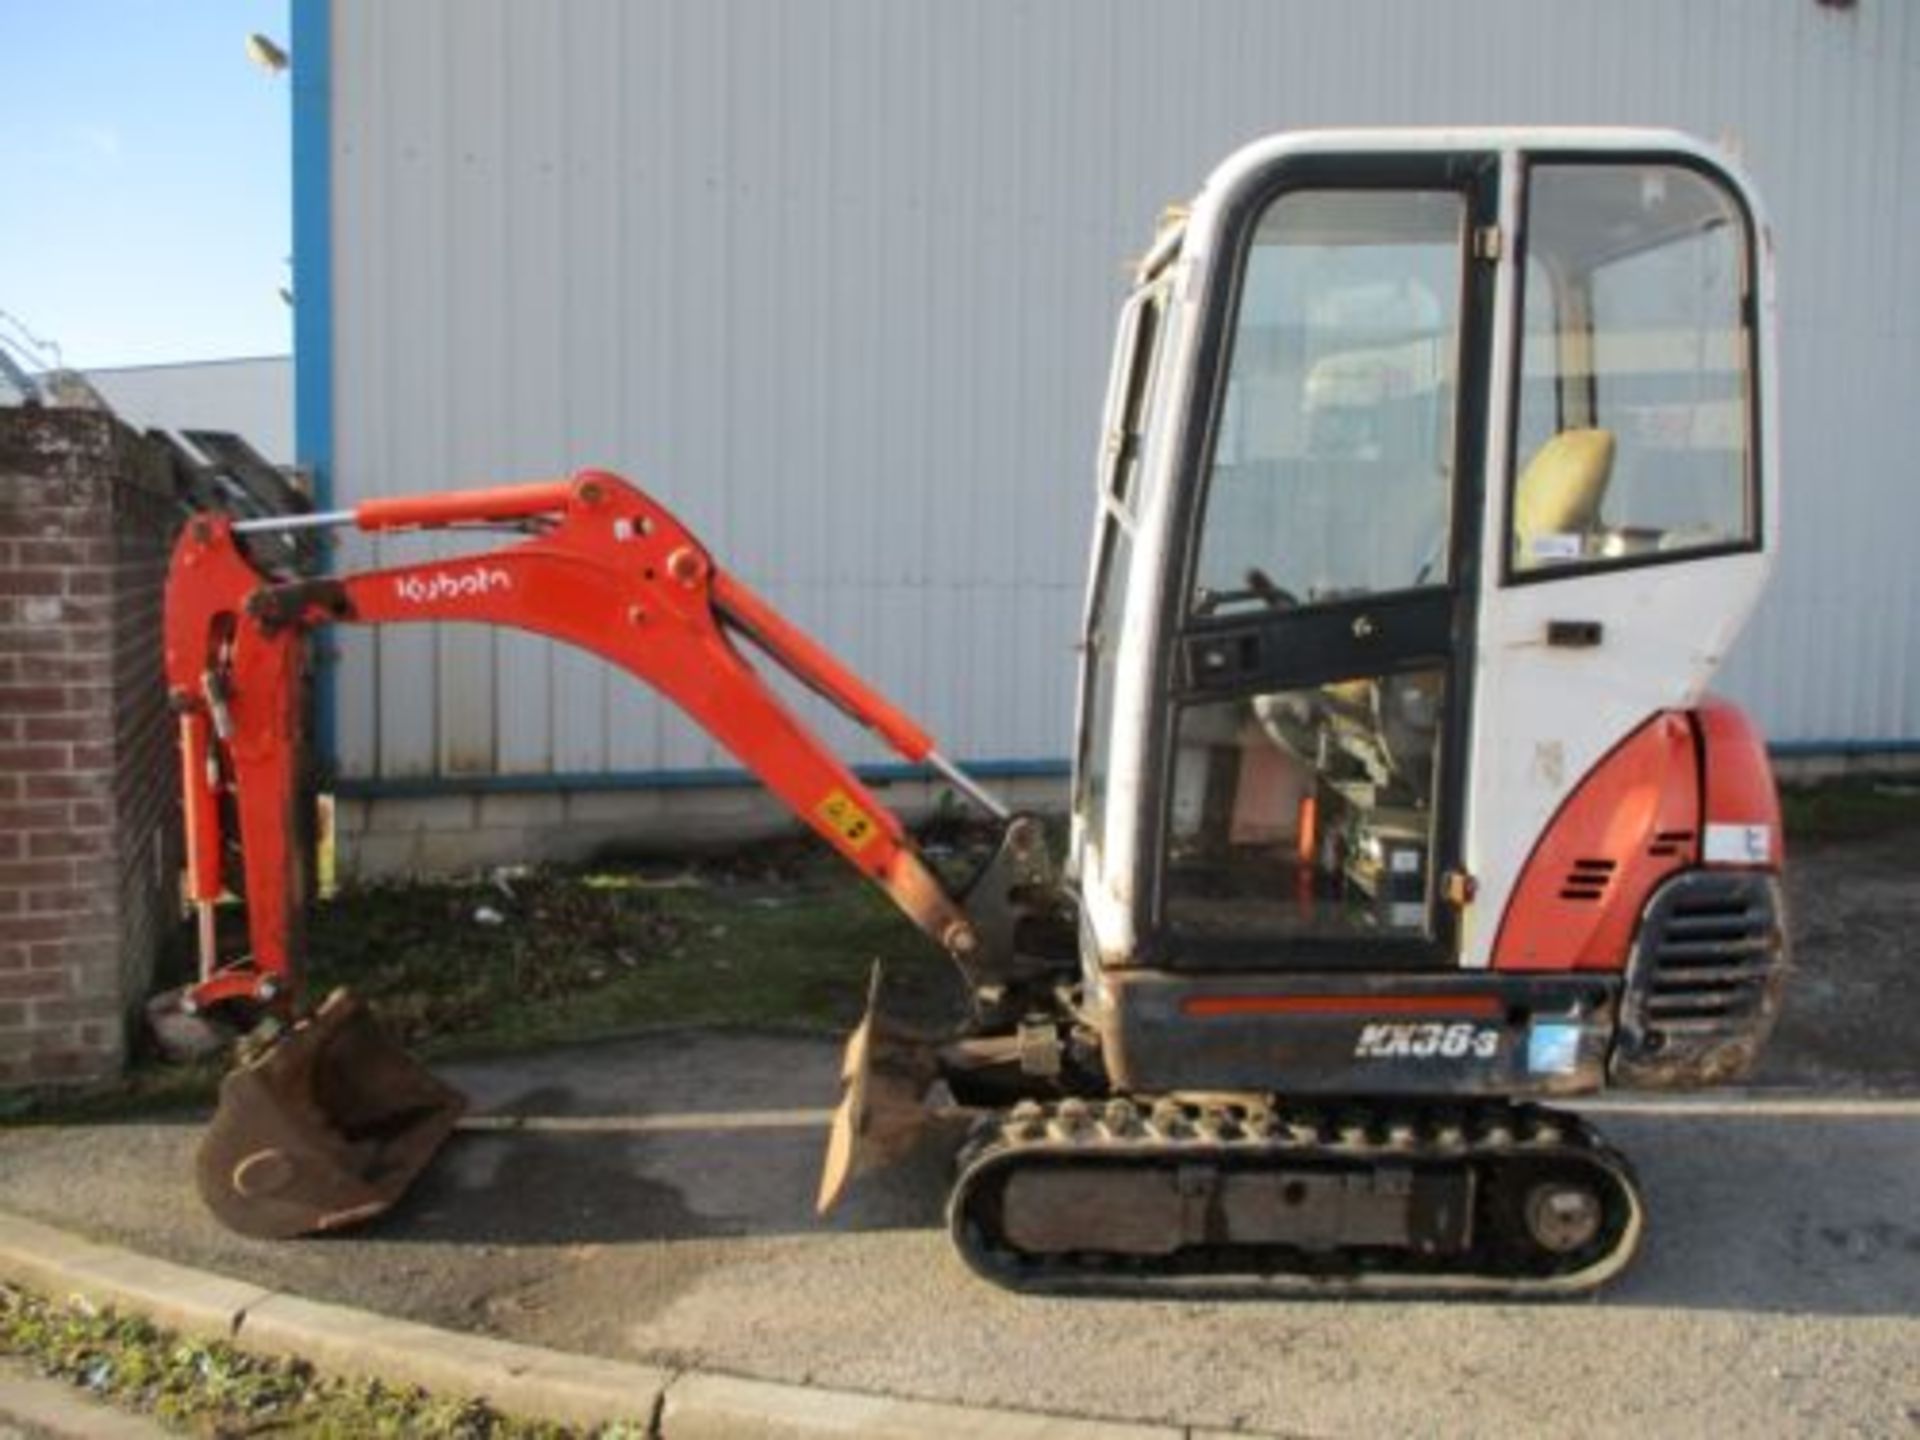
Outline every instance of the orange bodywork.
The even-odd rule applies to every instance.
[[[291,846],[300,787],[299,697],[306,632],[324,624],[458,621],[515,627],[589,650],[643,680],[686,712],[843,856],[889,893],[920,927],[958,956],[974,948],[973,926],[929,871],[899,821],[771,690],[734,641],[742,634],[808,685],[874,731],[907,761],[923,762],[934,747],[928,735],[747,589],[719,571],[695,538],[658,503],[615,475],[587,470],[570,481],[367,502],[352,517],[364,531],[512,520],[542,526],[531,538],[495,551],[344,576],[277,583],[249,564],[227,519],[203,515],[189,524],[176,549],[167,587],[166,674],[180,725],[194,899],[207,902],[220,895],[219,791],[233,794],[244,852],[251,957],[202,980],[194,999],[286,1000],[298,995],[298,866]]]
[[[1643,903],[1661,879],[1698,861],[1701,825],[1699,768],[1693,723],[1686,712],[1671,711],[1657,715],[1622,741],[1590,771],[1556,813],[1525,865],[1508,906],[1494,948],[1493,968],[1505,971],[1617,970],[1623,968]]]
[[[1716,868],[1779,868],[1784,862],[1784,837],[1778,793],[1761,732],[1745,714],[1731,703],[1711,696],[1695,711],[1704,762],[1704,822],[1707,827],[1734,827],[1766,835],[1765,849],[1738,863],[1709,853],[1706,860]]]

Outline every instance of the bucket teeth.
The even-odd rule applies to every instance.
[[[222,1082],[219,1105],[198,1149],[195,1174],[202,1199],[220,1222],[243,1235],[277,1239],[338,1229],[370,1219],[392,1207],[436,1154],[466,1107],[464,1095],[439,1081],[383,1034],[362,1002],[338,990],[316,1012],[237,1065]]]

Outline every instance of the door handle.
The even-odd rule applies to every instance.
[[[1594,648],[1601,644],[1603,634],[1603,626],[1601,622],[1589,620],[1549,620],[1547,624],[1547,645],[1560,648]]]

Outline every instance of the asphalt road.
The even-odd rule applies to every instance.
[[[352,1238],[275,1246],[229,1237],[200,1212],[186,1186],[193,1127],[147,1124],[14,1132],[0,1141],[0,1205],[223,1272],[374,1309],[549,1345],[774,1378],[953,1400],[1313,1434],[1678,1431],[1901,1434],[1920,1424],[1920,1101],[1737,1102],[1706,1113],[1661,1108],[1606,1115],[1603,1127],[1635,1157],[1648,1188],[1654,1227],[1640,1264],[1600,1302],[1544,1305],[1287,1302],[1187,1303],[1016,1298],[979,1283],[950,1254],[937,1225],[945,1176],[938,1155],[868,1184],[824,1227],[808,1211],[820,1146],[819,1111],[794,1106],[832,1093],[835,1054],[822,1042],[743,1037],[686,1037],[614,1044],[458,1074],[483,1106],[523,1117],[522,1128],[462,1134],[402,1213]]]
[[[620,1357],[927,1398],[1312,1435],[1697,1433],[1914,1435],[1920,1432],[1920,1094],[1911,1086],[1919,992],[1904,967],[1920,909],[1920,882],[1904,848],[1879,847],[1805,866],[1800,917],[1830,929],[1789,1009],[1805,1039],[1784,1031],[1772,1078],[1819,1091],[1626,1106],[1597,1116],[1601,1127],[1635,1158],[1650,1197],[1651,1235],[1638,1265],[1599,1301],[1545,1304],[1244,1301],[1226,1303],[1020,1298],[979,1283],[949,1252],[939,1226],[946,1165],[938,1152],[863,1185],[824,1225],[810,1214],[825,1112],[835,1093],[835,1047],[812,1039],[694,1034],[615,1043],[450,1071],[493,1119],[459,1136],[401,1212],[351,1237],[274,1246],[230,1237],[200,1211],[188,1188],[191,1122],[20,1130],[0,1135],[0,1206],[210,1269],[411,1318]]]

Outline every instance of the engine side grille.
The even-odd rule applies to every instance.
[[[1749,1069],[1777,1011],[1785,958],[1777,879],[1769,872],[1689,871],[1674,877],[1658,889],[1644,912],[1629,972],[1614,1066],[1617,1078],[1638,1084],[1691,1085],[1721,1083]]]
[[[1649,855],[1657,858],[1668,859],[1681,857],[1690,850],[1695,840],[1695,833],[1690,830],[1657,832],[1648,847]]]
[[[1594,904],[1602,899],[1617,867],[1616,860],[1601,858],[1582,858],[1574,861],[1562,883],[1560,899]]]

